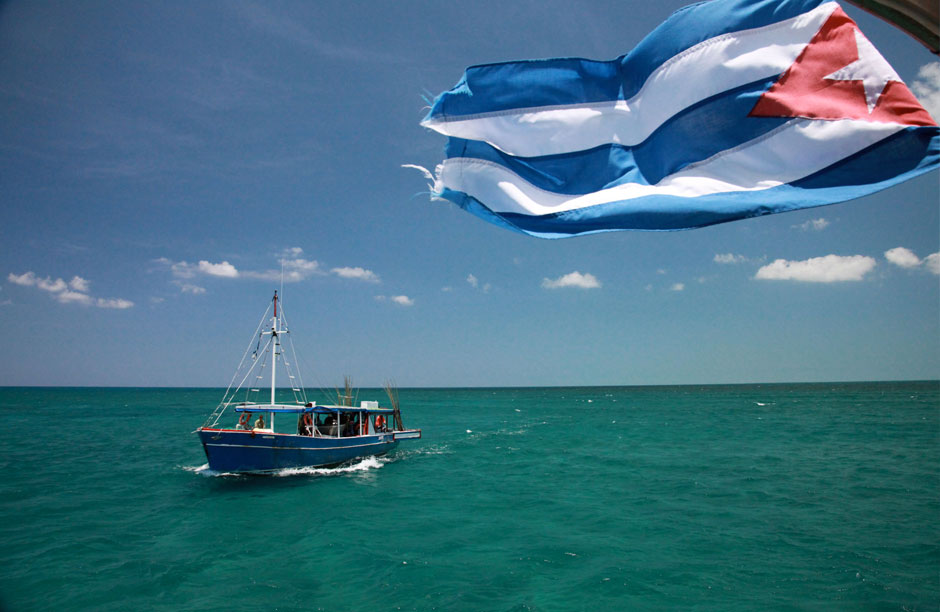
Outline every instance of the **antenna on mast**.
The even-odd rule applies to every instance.
[[[284,271],[284,259],[282,258],[280,263],[281,263],[280,285],[280,290],[282,296],[283,294]]]

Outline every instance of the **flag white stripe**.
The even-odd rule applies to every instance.
[[[579,196],[559,194],[540,189],[504,167],[488,161],[469,158],[450,158],[439,164],[435,191],[439,193],[444,187],[470,195],[495,212],[540,215],[563,212],[586,207],[654,195],[661,195],[691,198],[715,194],[768,189],[812,175],[845,158],[848,151],[859,151],[904,129],[903,125],[855,120],[822,121],[798,118],[794,119],[773,131],[738,147],[724,151],[666,177],[656,185],[625,184]]]
[[[428,119],[421,124],[446,135],[472,140],[482,140],[511,155],[530,157],[584,150],[610,143],[634,145],[642,142],[665,121],[687,107],[724,91],[781,73],[791,65],[838,5],[833,2],[827,2],[802,15],[767,26],[725,34],[704,41],[667,60],[652,73],[638,93],[628,100],[511,110],[467,116]]]

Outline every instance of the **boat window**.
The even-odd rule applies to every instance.
[[[321,413],[316,415],[316,428],[319,433],[324,436],[329,436],[336,437],[336,420],[335,415]]]

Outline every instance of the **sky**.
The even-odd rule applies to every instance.
[[[275,289],[283,288],[283,303],[307,385],[333,388],[348,374],[356,385],[453,386],[630,385],[940,379],[940,198],[936,171],[853,202],[681,232],[617,232],[558,240],[540,240],[499,229],[443,201],[430,201],[426,179],[406,163],[432,168],[442,159],[445,138],[419,126],[430,99],[455,84],[469,64],[570,55],[607,60],[627,52],[683,2],[619,0],[325,2],[12,2],[0,4],[0,207],[0,355],[0,385],[113,386],[226,386]],[[912,38],[850,5],[844,8],[935,117],[940,117],[940,62]]]

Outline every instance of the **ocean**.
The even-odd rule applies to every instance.
[[[938,610],[940,589],[940,382],[922,382],[649,387],[400,389],[404,424],[423,429],[423,439],[403,443],[393,454],[329,470],[310,470],[263,477],[210,475],[194,429],[201,425],[223,394],[217,389],[0,388],[0,415],[6,428],[0,440],[0,610],[25,610],[452,610],[485,611],[654,610]],[[383,399],[381,390],[363,389],[357,400]]]

